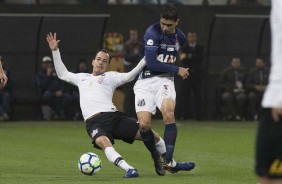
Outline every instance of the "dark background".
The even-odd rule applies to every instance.
[[[40,66],[42,56],[51,55],[45,40],[47,32],[57,32],[60,43],[63,60],[68,68],[74,68],[76,63],[79,58],[86,58],[90,62],[96,50],[100,48],[103,40],[103,32],[120,32],[127,40],[129,28],[134,28],[138,30],[141,39],[147,27],[151,24],[159,21],[160,6],[135,6],[125,5],[105,6],[83,5],[0,5],[0,53],[13,73],[15,78],[14,99],[18,101],[28,102],[32,99],[37,97],[37,92],[35,82],[35,75]],[[248,69],[254,66],[256,56],[263,56],[268,63],[269,61],[270,44],[269,17],[270,7],[256,6],[251,7],[233,6],[178,6],[180,18],[179,27],[185,32],[192,30],[198,32],[198,42],[205,46],[205,61],[204,65],[205,69],[204,81],[205,115],[206,119],[211,119],[216,116],[217,110],[215,105],[216,101],[216,90],[218,77],[223,68],[229,65],[232,56],[239,56],[244,67]],[[21,107],[19,102],[14,113],[18,112],[17,119],[30,119],[34,114],[27,110],[32,107],[27,103],[23,103]],[[95,17],[98,14],[103,14],[103,16]],[[26,111],[22,112],[23,106]],[[72,17],[64,16],[66,14]]]

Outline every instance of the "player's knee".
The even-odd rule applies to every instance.
[[[140,131],[144,131],[142,132],[149,130],[150,128],[150,123],[151,122],[147,121],[142,120],[144,121],[139,121],[139,127]]]
[[[109,139],[105,136],[102,136],[98,137],[95,141],[96,145],[97,145],[103,150],[107,147],[113,146],[112,145]]]
[[[166,123],[174,122],[175,120],[174,115],[174,111],[170,110],[163,113],[163,121]]]

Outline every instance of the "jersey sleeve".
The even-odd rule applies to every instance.
[[[55,68],[58,78],[72,84],[77,85],[78,85],[79,77],[79,75],[68,71],[64,64],[63,64],[60,53],[59,49],[52,51],[52,52],[54,64]]]
[[[144,51],[148,69],[160,72],[171,72],[178,73],[179,69],[177,66],[173,65],[167,65],[157,60],[158,55],[159,43],[160,40],[159,35],[156,30],[154,30],[151,26],[146,32],[144,36],[144,42],[145,44]]]
[[[130,82],[135,79],[135,78],[142,70],[146,64],[144,57],[138,64],[138,65],[129,72],[125,73],[120,73],[116,72],[116,76],[114,78],[116,87],[117,86],[119,86],[124,84],[128,82]]]
[[[282,108],[282,54],[282,31],[281,33],[282,26],[282,13],[281,15],[282,1],[280,0],[274,0],[272,5],[271,13],[270,17],[271,33],[272,37],[271,48],[272,48],[271,55],[271,70],[269,78],[269,83],[263,97],[262,105],[263,107],[274,108]]]

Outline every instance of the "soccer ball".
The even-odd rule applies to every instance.
[[[100,158],[95,154],[90,152],[86,152],[88,153],[83,154],[78,161],[78,167],[81,172],[86,175],[94,175],[98,173],[102,167]]]

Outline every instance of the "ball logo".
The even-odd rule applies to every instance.
[[[151,39],[147,40],[147,45],[148,45],[152,46],[154,43],[155,42]]]

